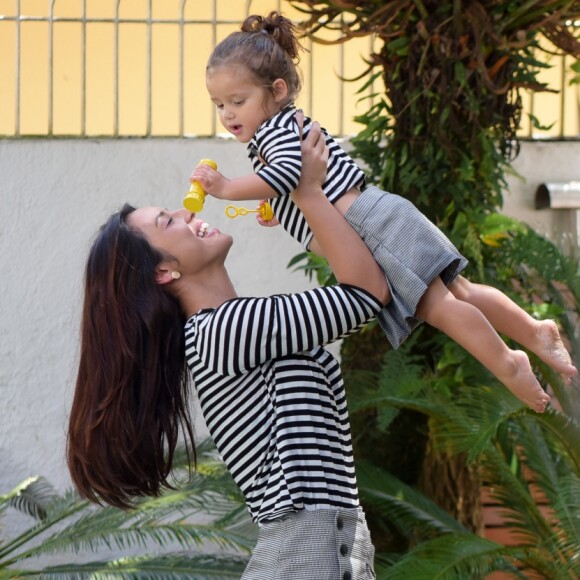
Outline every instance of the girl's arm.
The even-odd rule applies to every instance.
[[[302,173],[299,186],[292,194],[293,199],[306,218],[321,251],[328,261],[338,281],[365,289],[383,304],[389,302],[390,296],[385,276],[362,239],[327,199],[322,189],[322,184],[325,178],[328,153],[322,133],[318,124],[315,124],[302,144]]]
[[[209,166],[204,164],[197,167],[190,177],[190,181],[199,181],[206,192],[216,198],[234,201],[252,200],[271,199],[278,196],[275,190],[256,174],[249,175],[233,179],[228,179],[220,173]]]
[[[261,163],[261,168],[257,173],[230,180],[217,171],[206,165],[199,166],[190,177],[191,181],[198,180],[202,185],[207,193],[219,199],[235,201],[267,199],[272,199],[281,195],[289,195],[296,187],[300,178],[301,166],[301,149],[300,138],[296,131],[285,127],[267,127],[262,134],[256,137],[258,141],[258,149],[254,153]]]

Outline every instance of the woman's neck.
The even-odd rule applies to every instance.
[[[177,296],[187,317],[188,318],[204,309],[214,308],[218,307],[228,300],[238,297],[235,289],[226,271],[222,275],[208,276],[202,279],[197,278],[190,280],[183,280],[183,284],[177,294]]]

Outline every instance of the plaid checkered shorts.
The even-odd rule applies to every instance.
[[[251,559],[240,580],[374,580],[374,550],[362,508],[352,509],[335,509],[301,510],[260,525],[259,537]]]

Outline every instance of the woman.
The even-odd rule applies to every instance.
[[[158,208],[125,209],[109,218],[94,243],[87,263],[80,363],[69,427],[68,462],[74,483],[83,497],[128,509],[136,496],[158,495],[169,482],[172,458],[180,429],[194,442],[187,406],[186,362],[210,433],[244,497],[253,519],[260,525],[259,540],[242,579],[249,580],[299,578],[303,580],[374,579],[372,544],[358,499],[344,389],[337,361],[320,346],[352,332],[370,319],[389,298],[385,279],[363,242],[327,200],[322,190],[328,153],[317,125],[303,143],[304,166],[301,181],[294,197],[325,252],[340,284],[293,295],[238,299],[224,264],[233,239],[216,229],[208,230],[192,213]]]

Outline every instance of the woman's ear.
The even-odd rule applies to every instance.
[[[277,78],[272,85],[272,90],[275,102],[279,103],[287,99],[288,95],[288,87],[286,81],[280,78]]]
[[[172,275],[172,269],[165,265],[161,264],[156,267],[155,272],[155,280],[157,284],[164,285],[174,281],[176,279]]]

